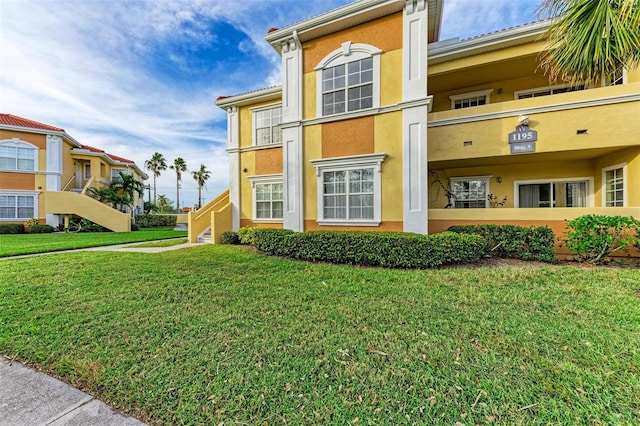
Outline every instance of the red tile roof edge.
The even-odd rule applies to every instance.
[[[0,124],[8,125],[18,127],[43,130],[47,130],[59,132],[65,132],[64,129],[52,126],[32,120],[10,114],[6,114],[2,113],[0,116]]]

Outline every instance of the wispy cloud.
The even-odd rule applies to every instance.
[[[186,159],[190,169],[196,169],[203,163],[213,172],[205,196],[209,200],[228,186],[228,167],[226,151],[226,114],[214,105],[216,96],[234,94],[280,83],[280,58],[263,37],[270,27],[280,27],[345,4],[349,0],[139,1],[84,1],[79,0],[25,1],[4,0],[1,5],[0,22],[0,112],[11,113],[63,128],[78,141],[133,160],[140,166],[155,152],[161,152],[169,162],[179,156]],[[468,28],[470,35],[505,27],[525,14],[516,5],[533,3],[529,1],[481,0],[446,0],[443,34],[463,35]],[[175,199],[175,175],[168,169],[158,180],[158,192]],[[194,180],[185,175],[180,197],[188,206],[196,202],[197,190]]]

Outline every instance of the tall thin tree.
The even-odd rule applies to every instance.
[[[193,171],[192,174],[193,177],[196,181],[198,185],[198,209],[202,208],[202,200],[201,191],[206,182],[211,176],[211,172],[207,170],[205,165],[201,164],[199,169],[197,171]]]
[[[541,65],[552,81],[559,81],[574,84],[599,85],[604,78],[615,75],[624,67],[631,68],[640,65],[640,2],[636,0],[545,0],[542,7],[542,13],[554,19],[548,32],[548,47],[541,55]]]
[[[166,161],[164,157],[161,153],[155,152],[150,159],[145,161],[145,168],[149,170],[153,173],[154,181],[154,204],[157,204],[157,185],[156,180],[161,174],[161,172],[167,169],[167,165]]]
[[[174,160],[173,164],[169,166],[171,169],[175,170],[176,174],[176,209],[179,213],[180,205],[180,195],[179,197],[180,189],[180,184],[183,173],[187,171],[187,166],[186,162],[183,158],[179,157]]]

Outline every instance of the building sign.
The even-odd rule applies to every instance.
[[[537,131],[528,129],[530,128],[526,125],[518,125],[514,132],[509,133],[510,154],[514,154],[535,152],[535,141],[537,141]]]

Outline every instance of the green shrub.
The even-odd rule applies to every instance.
[[[580,257],[584,261],[595,264],[603,263],[606,257],[618,249],[626,253],[631,246],[640,244],[640,221],[632,217],[595,215],[585,215],[569,221],[567,225],[568,230],[566,243],[569,250]]]
[[[254,233],[261,228],[255,227],[243,227],[239,229],[238,234],[240,241],[241,244],[255,245],[254,237]]]
[[[227,244],[234,245],[240,244],[240,239],[238,233],[233,231],[227,231],[223,233],[221,237],[222,241],[223,244]]]
[[[248,233],[250,236],[254,246],[261,251],[270,254],[295,258],[293,250],[290,249],[288,237],[296,233],[288,229],[256,228],[251,229]],[[242,243],[242,236],[240,236],[240,240]]]
[[[53,233],[55,228],[51,226],[46,224],[34,224],[29,227],[29,234]]]
[[[144,215],[135,215],[135,224],[141,228],[159,227],[170,226],[175,227],[177,220],[177,215],[165,215],[148,214]]]
[[[24,225],[22,224],[0,224],[0,234],[20,234],[24,233]]]
[[[141,228],[135,223],[132,223],[131,226],[131,231],[137,231]]]
[[[536,227],[523,227],[515,225],[496,225],[489,224],[485,225],[475,225],[453,226],[448,229],[449,231],[464,234],[474,234],[483,236],[487,243],[485,250],[485,254],[503,258],[515,258],[529,261],[534,260],[552,263],[556,261],[556,256],[554,247],[555,237],[552,230],[548,226]]]
[[[483,255],[486,242],[481,236],[450,233],[431,235],[424,235],[394,232],[328,231],[318,231],[297,233],[289,230],[275,229],[258,229],[252,232],[255,247],[266,253],[284,256],[300,260],[325,262],[366,266],[378,266],[390,268],[433,268],[448,264],[475,261]]]

